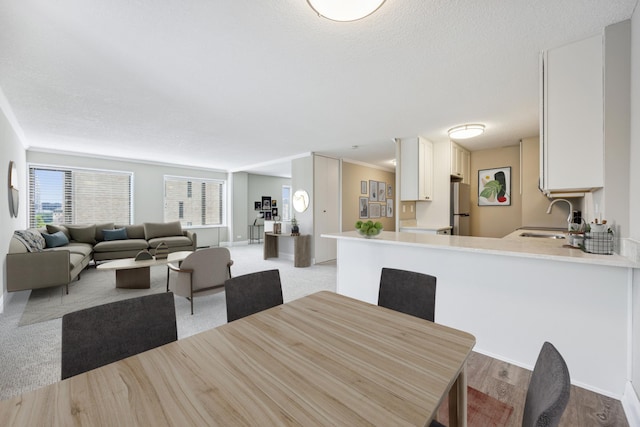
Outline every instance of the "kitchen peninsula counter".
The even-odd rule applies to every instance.
[[[631,316],[630,303],[633,275],[638,273],[639,264],[619,255],[594,255],[575,249],[562,247],[567,241],[563,239],[525,238],[514,234],[503,239],[462,236],[436,235],[403,232],[383,232],[375,238],[367,239],[354,232],[321,235],[337,241],[337,292],[373,304],[377,303],[381,269],[385,267],[402,269],[434,275],[437,279],[435,322],[472,333],[477,339],[476,351],[531,370],[544,340],[553,343],[564,356],[572,376],[573,384],[619,399],[629,387],[627,367],[630,362],[631,336],[630,332]]]
[[[522,229],[514,232],[502,238],[492,238],[465,236],[435,235],[404,232],[383,232],[378,236],[368,240],[381,244],[412,246],[419,246],[451,251],[458,251],[540,259],[618,267],[633,268],[640,268],[640,264],[618,254],[606,255],[590,254],[576,248],[567,248],[562,246],[567,243],[567,239],[553,239],[518,237],[521,233],[528,230]],[[356,231],[322,235],[322,237],[340,239],[364,239]]]

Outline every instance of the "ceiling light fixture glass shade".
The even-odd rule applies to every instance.
[[[457,126],[453,128],[449,129],[448,134],[451,139],[466,139],[478,136],[484,132],[485,126],[481,124],[467,124],[465,125]]]
[[[321,16],[331,20],[343,22],[353,21],[364,18],[377,10],[386,0],[307,0],[308,4]]]

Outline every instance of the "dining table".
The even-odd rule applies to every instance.
[[[321,291],[72,377],[0,402],[0,425],[29,426],[109,425],[146,426],[321,426],[428,426],[442,402],[449,398],[449,426],[466,426],[466,390],[465,363],[475,344],[475,338],[469,333],[328,291]]]

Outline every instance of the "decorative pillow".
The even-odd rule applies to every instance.
[[[114,228],[114,223],[112,222],[110,223],[106,223],[96,224],[96,228],[95,239],[97,242],[105,240],[103,234],[103,230],[113,230]]]
[[[46,224],[47,233],[52,234],[53,234],[59,231],[62,231],[69,240],[71,238],[71,236],[68,229],[63,225]]]
[[[41,234],[46,242],[46,248],[53,248],[67,245],[69,243],[69,239],[66,236],[63,231],[59,231],[52,234],[45,234],[47,233]]]
[[[181,224],[178,220],[174,222],[162,223],[144,223],[145,237],[147,240],[158,237],[179,236],[183,235]]]
[[[14,233],[14,237],[24,244],[29,252],[38,252],[42,251],[45,247],[45,240],[40,233],[30,230],[15,230]]]
[[[96,227],[94,223],[90,225],[84,225],[80,226],[72,225],[67,225],[71,236],[71,240],[81,243],[95,244],[96,242],[95,236],[96,232]]]
[[[119,229],[110,230],[106,229],[102,230],[103,238],[104,236],[104,241],[123,240],[129,239],[128,238],[127,233],[125,228],[117,228]]]

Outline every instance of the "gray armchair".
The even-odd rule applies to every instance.
[[[181,262],[179,266],[172,264],[168,264],[167,291],[171,291],[178,295],[188,298],[191,304],[191,313],[193,316],[193,297],[200,295],[206,295],[214,293],[221,292],[224,288],[225,281],[231,277],[231,266],[234,264],[230,257],[230,251],[226,248],[208,248],[194,252],[188,256]],[[170,271],[176,272],[175,280],[170,280]]]

